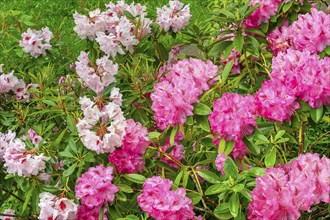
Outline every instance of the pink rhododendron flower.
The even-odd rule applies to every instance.
[[[193,115],[193,108],[192,104],[198,102],[198,96],[202,94],[202,92],[209,89],[210,81],[215,75],[217,71],[217,67],[210,61],[204,62],[200,60],[191,58],[190,60],[185,59],[179,61],[171,67],[163,68],[160,70],[159,77],[168,69],[167,68],[171,70],[164,76],[160,78],[160,82],[154,86],[155,92],[150,95],[153,102],[151,107],[155,114],[154,116],[157,126],[163,131],[168,125],[173,126],[177,124],[184,124],[187,116]]]
[[[38,205],[40,208],[40,214],[38,219],[43,220],[53,219],[51,220],[59,219],[77,219],[77,215],[78,205],[73,202],[73,201],[68,199],[64,197],[59,197],[47,192],[44,192],[39,195],[40,199],[40,201]]]
[[[81,203],[91,208],[97,207],[101,206],[107,202],[113,202],[115,198],[115,193],[120,190],[118,187],[112,184],[113,174],[113,167],[106,167],[102,164],[95,167],[90,167],[87,172],[83,174],[80,178],[77,179],[76,184],[75,190],[77,198],[81,199]]]
[[[148,213],[149,216],[155,218],[156,220],[179,219],[193,219],[195,215],[193,209],[192,200],[185,195],[186,193],[183,188],[179,188],[176,190],[170,190],[171,186],[173,182],[167,179],[163,179],[159,176],[153,176],[155,177],[148,178],[143,185],[143,189],[142,193],[137,197],[139,207],[144,211]]]
[[[299,103],[295,102],[296,98],[295,94],[287,87],[280,81],[276,79],[272,79],[265,82],[264,81],[261,88],[255,95],[255,101],[257,106],[257,110],[260,115],[264,117],[272,120],[281,121],[290,121],[290,119],[295,110],[299,108]]]
[[[209,116],[210,125],[212,130],[214,134],[219,134],[221,139],[223,136],[227,142],[233,140],[237,141],[243,139],[244,135],[249,135],[253,133],[253,129],[256,125],[256,120],[255,122],[257,116],[256,111],[256,107],[254,103],[254,97],[250,95],[245,96],[245,97],[238,94],[232,93],[224,93],[221,98],[216,100],[213,106],[213,110]]]
[[[84,115],[84,119],[80,119],[76,126],[81,140],[85,147],[98,153],[108,153],[112,152],[117,148],[121,146],[126,132],[125,133],[126,122],[121,109],[120,106],[112,102],[110,102],[105,105],[100,109],[93,101],[86,97],[80,97],[80,104]]]
[[[320,159],[318,154],[312,154],[308,153],[304,155],[301,155],[296,159],[287,164],[279,166],[275,168],[267,168],[265,171],[265,176],[258,177],[256,181],[256,188],[251,192],[252,200],[248,208],[248,219],[296,219],[300,217],[300,210],[309,211],[311,206],[317,204],[321,201],[329,203],[330,199],[329,195],[330,191],[330,174],[329,170],[330,164],[330,160],[324,156]]]
[[[16,134],[11,131],[6,132],[8,133],[1,133],[0,131],[0,162],[4,161],[3,156],[5,152],[5,151],[9,146],[9,145],[13,140],[14,142],[14,140],[16,136]]]
[[[40,142],[42,139],[42,137],[37,134],[36,131],[31,128],[30,130],[29,128],[28,134],[33,144],[37,146]]]
[[[19,138],[15,138],[16,134],[11,132],[5,135],[0,132],[0,151],[2,147],[3,160],[5,161],[4,165],[7,173],[17,174],[19,176],[29,177],[32,175],[36,176],[40,172],[44,171],[46,167],[45,161],[49,160],[49,157],[46,157],[42,154],[36,155],[35,151],[27,151],[25,143]]]
[[[276,55],[280,51],[284,51],[288,48],[290,48],[301,51],[305,50],[313,53],[322,52],[326,46],[330,45],[330,15],[316,9],[312,8],[310,14],[298,15],[298,20],[294,22],[289,27],[286,21],[283,26],[276,29],[270,34],[267,38],[270,43],[271,48]]]
[[[0,94],[2,93],[6,93],[15,88],[15,87],[19,82],[19,80],[13,74],[14,71],[10,72],[9,74],[5,74],[2,69],[3,65],[2,63],[0,66]]]
[[[184,6],[184,4],[177,0],[170,0],[169,3],[170,7],[164,6],[161,8],[157,8],[157,21],[156,21],[160,26],[162,28],[167,32],[171,27],[173,31],[173,32],[177,32],[187,26],[191,17],[189,5]]]
[[[256,4],[260,4],[260,6],[250,15],[249,16],[244,23],[245,28],[255,28],[259,26],[259,25],[263,23],[267,23],[270,18],[277,13],[278,8],[281,2],[281,0],[252,0],[250,3],[250,7],[252,7],[256,5]]]
[[[289,49],[285,52],[280,52],[277,56],[273,58],[271,78],[280,80],[287,88],[293,92],[295,96],[308,103],[312,108],[320,108],[323,104],[330,105],[330,81],[329,66],[330,58],[326,57],[320,61],[318,55],[309,52],[305,50],[301,52],[297,50]]]
[[[101,95],[104,89],[112,83],[116,81],[114,76],[118,73],[118,65],[113,63],[112,61],[108,59],[110,57],[106,56],[96,60],[96,66],[91,66],[88,54],[82,51],[79,56],[77,62],[75,63],[76,67],[76,71],[80,78],[85,82],[87,86],[99,95]]]
[[[149,145],[148,131],[138,122],[137,123],[130,119],[126,121],[126,127],[125,129],[126,133],[123,140],[123,146],[119,149],[115,150],[114,152],[110,153],[108,158],[111,163],[115,165],[116,169],[119,173],[131,173],[142,172],[144,168],[144,164],[143,156],[145,152]]]
[[[41,55],[46,55],[46,51],[51,49],[50,41],[53,36],[52,32],[50,31],[48,27],[46,27],[39,31],[37,30],[31,30],[29,27],[26,33],[25,31],[21,36],[22,36],[22,40],[20,40],[19,44],[23,49],[24,52],[28,53],[35,58]]]
[[[218,155],[215,161],[215,166],[216,166],[218,171],[222,173],[222,175],[225,175],[224,168],[224,166],[226,159],[229,157],[224,154],[218,154]]]
[[[92,207],[92,208],[86,205],[82,205],[78,207],[77,219],[80,220],[99,220],[99,215],[101,207],[101,206],[96,207]],[[106,213],[107,212],[107,208],[106,207],[104,208],[103,219],[101,220],[108,220]]]

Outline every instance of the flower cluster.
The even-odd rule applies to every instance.
[[[73,201],[61,196],[59,197],[50,193],[46,192],[44,192],[39,195],[40,199],[40,201],[38,205],[40,207],[40,211],[39,218],[37,218],[41,220],[50,219],[54,220],[57,219],[76,219],[77,217],[77,213],[78,205],[73,202]]]
[[[183,136],[181,132],[179,132],[175,138],[172,146],[174,146],[172,150],[167,154],[171,157],[176,160],[181,162],[181,161],[184,156],[183,152],[184,148],[185,147],[181,144],[179,142],[183,140]],[[179,167],[178,166],[175,162],[165,156],[161,155],[161,153],[158,153],[158,156],[160,156],[162,161],[166,163],[175,168]],[[163,152],[165,152],[171,147],[170,142],[170,138],[168,138],[165,143],[165,145],[161,147]]]
[[[126,127],[125,129],[126,133],[123,140],[123,146],[119,149],[115,150],[114,152],[110,153],[108,158],[111,163],[115,165],[116,170],[120,173],[134,173],[143,171],[144,167],[144,163],[143,156],[145,152],[149,145],[148,131],[138,122],[137,123],[130,119],[126,121]]]
[[[321,201],[328,203],[330,202],[329,194],[330,192],[330,175],[329,170],[330,164],[330,160],[324,156],[321,160],[318,154],[311,154],[309,153],[305,155],[300,155],[297,159],[292,161],[288,164],[273,168],[269,168],[265,170],[265,176],[258,177],[256,181],[256,188],[251,192],[252,200],[248,208],[248,219],[297,219],[301,216],[299,210],[310,211],[311,205],[317,204]]]
[[[7,216],[6,215],[15,215],[15,211],[11,209],[7,209],[2,213],[5,214],[5,215],[2,215],[0,213],[0,220],[15,220],[15,217],[11,217]]]
[[[245,28],[255,28],[259,26],[260,24],[268,22],[271,16],[275,15],[281,2],[281,0],[252,0],[250,3],[250,7],[252,7],[256,5],[256,4],[260,4],[260,5],[246,20],[244,24]]]
[[[75,189],[76,197],[81,200],[81,204],[82,204],[79,208],[78,215],[84,216],[92,215],[92,216],[99,212],[101,207],[108,202],[113,202],[115,198],[115,193],[120,189],[112,183],[113,177],[113,169],[111,166],[107,168],[102,164],[95,167],[90,167],[87,172],[83,174],[80,178],[77,179]]]
[[[186,193],[183,188],[179,188],[176,190],[171,190],[172,181],[167,179],[163,179],[159,176],[153,176],[155,177],[148,178],[143,185],[143,189],[142,194],[137,197],[138,204],[143,211],[147,212],[149,216],[155,218],[156,220],[179,219],[193,219],[195,215],[193,209],[192,200],[185,195]]]
[[[189,5],[184,6],[184,4],[177,0],[170,0],[169,3],[170,7],[164,6],[161,8],[157,8],[157,19],[156,21],[160,26],[162,28],[167,32],[170,28],[174,31],[172,32],[177,32],[187,26],[191,17]]]
[[[75,69],[80,78],[85,82],[87,86],[99,95],[101,95],[104,89],[112,83],[116,81],[114,76],[118,73],[118,65],[113,63],[112,61],[108,59],[110,57],[106,56],[96,60],[96,65],[90,65],[90,61],[87,53],[82,51],[79,56],[78,60],[75,64]]]
[[[238,94],[232,93],[226,93],[220,98],[215,101],[213,106],[213,110],[209,116],[210,125],[213,133],[218,134],[222,137],[224,137],[227,142],[232,140],[237,141],[243,139],[244,136],[252,134],[254,125],[256,127],[256,120],[255,122],[257,116],[256,111],[256,107],[254,103],[254,97],[250,95],[245,96],[245,97]]]
[[[90,207],[86,205],[82,205],[78,207],[77,218],[79,220],[99,220],[100,207]],[[103,219],[101,220],[108,220],[106,213],[108,208],[104,207]]]
[[[36,131],[31,128],[30,130],[29,128],[28,134],[32,142],[35,146],[38,146],[39,142],[40,143],[42,139],[42,137],[37,134]]]
[[[42,155],[44,154],[36,155],[35,151],[28,151],[24,142],[20,138],[16,138],[16,134],[10,131],[6,134],[0,133],[0,155],[2,155],[2,159],[0,156],[0,160],[4,160],[4,166],[7,170],[7,173],[17,174],[19,176],[29,177],[32,175],[37,175],[46,168],[45,160],[46,162],[49,158]]]
[[[272,120],[281,121],[285,120],[290,122],[290,118],[294,111],[300,107],[296,101],[296,97],[293,91],[289,88],[284,85],[279,79],[273,79],[262,83],[262,87],[255,95],[255,101],[257,108],[258,114],[264,117]]]
[[[20,40],[19,44],[23,49],[24,52],[28,53],[32,56],[36,58],[42,54],[42,55],[46,55],[46,50],[50,50],[51,49],[50,40],[52,39],[53,35],[51,31],[50,31],[48,27],[44,27],[46,28],[42,28],[42,30],[31,30],[29,27],[26,33],[25,31],[21,36],[22,36],[22,40]]]
[[[28,100],[29,96],[30,98],[30,94],[28,91],[30,88],[35,87],[38,85],[32,84],[25,85],[27,84],[22,80],[20,80],[16,77],[13,74],[14,71],[10,72],[9,74],[5,74],[2,69],[3,65],[4,64],[0,64],[0,94],[3,93],[7,93],[11,91],[14,92],[15,96],[16,99],[19,100],[23,99]]]
[[[330,105],[330,68],[329,66],[330,58],[326,57],[322,60],[320,60],[318,55],[309,53],[311,52],[305,50],[301,52],[297,50],[289,49],[285,52],[280,52],[277,56],[273,58],[271,78],[274,79],[278,79],[288,88],[282,91],[287,93],[288,97],[292,92],[297,97],[306,102],[308,102],[311,107],[316,108],[320,107],[324,104]],[[291,92],[286,92],[290,90]]]
[[[124,54],[123,46],[128,51],[133,52],[133,46],[137,45],[140,39],[147,34],[151,32],[150,23],[151,25],[151,20],[146,17],[146,7],[139,4],[127,4],[121,0],[114,4],[111,2],[105,6],[108,8],[102,13],[99,8],[90,12],[88,16],[78,14],[77,12],[73,15],[76,25],[74,29],[77,34],[83,39],[87,38],[91,40],[96,40],[100,45],[101,50],[110,56],[115,57],[117,53]],[[128,12],[134,17],[126,17],[124,11]]]
[[[170,70],[166,75],[160,78],[160,82],[154,86],[155,92],[150,95],[153,102],[151,108],[155,113],[154,117],[157,125],[163,131],[168,125],[173,126],[185,123],[186,117],[193,115],[193,108],[192,104],[198,102],[198,96],[202,94],[202,92],[209,89],[210,80],[214,77],[218,69],[211,61],[204,62],[200,60],[191,58],[189,61],[188,59],[178,61],[177,63],[170,67],[163,68],[159,75],[162,75],[166,70]]]
[[[226,159],[229,157],[227,156],[223,153],[224,154],[218,154],[218,155],[215,161],[215,165],[218,171],[222,173],[222,175],[225,175],[224,168],[224,166]]]
[[[125,131],[126,124],[124,116],[122,111],[119,105],[118,105],[113,102],[109,102],[105,106],[103,102],[98,105],[91,100],[85,96],[80,98],[80,104],[84,115],[84,119],[79,119],[79,121],[76,125],[82,142],[87,148],[94,151],[99,154],[102,153],[110,153],[114,151],[116,147],[120,147],[121,146],[126,132]]]
[[[292,48],[301,51],[306,50],[312,53],[322,52],[326,46],[330,45],[330,15],[316,9],[312,8],[310,14],[298,15],[298,20],[292,23],[291,27],[286,23],[282,26],[273,31],[267,38],[270,43],[271,48],[276,55],[280,51],[284,51],[288,48]]]

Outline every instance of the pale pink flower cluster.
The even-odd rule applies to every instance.
[[[110,57],[106,56],[96,60],[96,66],[91,65],[88,55],[86,52],[81,51],[77,62],[75,62],[75,69],[80,78],[84,81],[87,86],[94,91],[97,95],[101,95],[105,88],[115,81],[115,76],[118,71],[118,65],[113,63],[112,61],[108,59]]]
[[[60,219],[64,220],[65,219],[73,219],[71,220],[77,219],[77,215],[78,205],[73,202],[73,201],[68,199],[68,198],[63,197],[59,197],[50,193],[46,192],[44,192],[39,195],[40,199],[40,201],[38,205],[40,209],[40,213],[38,219],[43,220],[47,220],[52,219],[50,220]]]
[[[105,106],[99,106],[91,100],[85,96],[81,97],[79,102],[84,115],[84,119],[79,119],[79,121],[76,126],[77,126],[78,132],[82,142],[86,148],[94,151],[99,154],[102,153],[111,153],[117,148],[121,146],[126,132],[125,133],[126,122],[122,111],[119,105],[118,105],[113,102],[106,103],[108,104],[101,104]]]
[[[285,120],[289,122],[292,115],[296,109],[299,109],[300,105],[295,101],[296,99],[295,93],[289,88],[284,85],[280,80],[276,79],[272,79],[265,82],[264,81],[261,88],[255,95],[255,102],[257,107],[257,111],[259,115],[272,120],[281,121]]]
[[[38,146],[42,139],[42,137],[36,133],[36,131],[31,128],[30,130],[29,128],[28,134],[32,142],[35,146]]]
[[[23,99],[28,100],[30,96],[30,94],[28,91],[29,89],[33,87],[37,87],[37,85],[35,84],[30,84],[26,85],[26,83],[22,80],[20,80],[16,77],[13,74],[14,71],[10,72],[9,74],[5,74],[2,69],[3,65],[4,64],[0,64],[0,94],[3,93],[7,93],[11,91],[14,92],[15,96],[15,97],[17,100],[21,100]]]
[[[124,54],[123,48],[130,52],[133,52],[133,47],[138,44],[140,39],[147,34],[151,32],[150,23],[151,25],[151,20],[146,17],[146,7],[139,4],[135,4],[133,3],[129,5],[124,2],[126,1],[119,0],[116,5],[111,2],[105,6],[108,8],[103,12],[98,9],[89,13],[89,16],[81,15],[76,12],[73,16],[76,24],[74,31],[83,39],[87,38],[91,40],[96,40],[100,45],[100,49],[104,52],[113,57],[115,57],[117,53]],[[135,18],[127,17],[125,16],[124,11],[128,11]]]
[[[8,216],[3,215],[0,214],[0,220],[14,220],[17,218]],[[11,209],[6,209],[3,213],[3,214],[10,215],[15,215],[15,211]]]
[[[160,82],[154,86],[155,90],[151,95],[153,103],[151,107],[155,113],[154,117],[156,122],[157,127],[163,130],[169,125],[174,126],[178,124],[184,124],[187,116],[193,115],[193,105],[191,104],[198,102],[198,96],[202,94],[204,91],[209,89],[210,81],[216,74],[218,69],[217,66],[213,65],[211,61],[204,62],[198,59],[191,58],[190,60],[187,59],[178,61],[177,63],[170,67],[163,68],[159,75],[161,75],[165,70],[169,69],[170,71],[164,76],[160,78]]]
[[[280,52],[277,56],[273,58],[271,78],[273,79],[277,79],[283,83],[287,88],[286,90],[292,90],[288,95],[292,92],[295,96],[304,101],[309,103],[310,106],[314,108],[320,108],[323,104],[330,105],[330,65],[329,67],[330,57],[325,57],[324,59],[320,60],[318,55],[309,53],[311,52],[305,50],[301,52],[297,50],[289,49],[285,52]]]
[[[227,142],[232,140],[237,141],[243,139],[244,135],[249,135],[253,133],[253,129],[256,125],[256,107],[254,103],[254,97],[250,95],[244,96],[238,94],[225,92],[222,97],[216,100],[213,105],[213,111],[210,113],[209,118],[211,128],[214,134],[219,134],[221,139],[223,136]]]
[[[302,155],[288,164],[282,165],[275,168],[267,168],[265,171],[265,176],[261,176],[256,179],[256,188],[251,192],[252,200],[248,207],[248,219],[298,219],[301,215],[299,211],[310,211],[310,206],[317,204],[321,201],[328,203],[330,202],[329,194],[330,192],[330,174],[329,170],[330,164],[330,160],[324,156],[320,159],[318,154],[309,154]]]
[[[4,157],[0,158],[4,161],[4,165],[7,173],[17,174],[19,176],[29,177],[32,175],[37,176],[39,172],[43,172],[46,167],[45,161],[49,160],[49,157],[42,156],[44,154],[36,155],[36,151],[27,151],[25,143],[20,139],[16,138],[16,134],[10,131],[6,134],[0,133],[0,153]]]
[[[113,177],[113,169],[111,166],[107,168],[102,164],[95,167],[90,167],[87,172],[83,174],[80,178],[77,179],[75,189],[76,197],[81,200],[81,204],[78,215],[87,216],[88,211],[92,215],[104,205],[108,202],[113,202],[115,198],[115,193],[119,191],[119,188],[112,183]]]
[[[110,153],[108,158],[111,163],[115,165],[117,172],[122,173],[133,173],[142,172],[144,168],[144,164],[143,156],[145,152],[149,145],[148,130],[142,126],[139,122],[135,122],[131,119],[126,120],[126,127],[125,129],[126,133],[123,140],[123,146],[119,149],[115,150],[114,152]]]
[[[182,144],[178,143],[183,140],[183,136],[181,132],[179,132],[175,138],[172,146],[170,144],[170,138],[167,139],[164,146],[161,147],[164,152],[170,148],[171,147],[174,146],[174,148],[167,154],[171,157],[181,162],[182,158],[184,158],[183,149],[184,151],[184,147]],[[161,161],[165,162],[166,163],[175,168],[179,167],[178,166],[174,161],[158,153],[158,156],[161,157]]]
[[[164,6],[161,8],[157,8],[157,19],[156,21],[160,26],[162,28],[167,32],[171,28],[173,32],[177,32],[187,26],[191,17],[190,11],[189,4],[184,6],[184,4],[177,0],[170,0],[169,3],[170,7]]]
[[[292,48],[301,51],[306,50],[312,53],[322,52],[326,46],[330,45],[330,15],[316,9],[312,8],[310,14],[298,15],[298,20],[292,23],[291,27],[286,23],[282,26],[273,31],[267,38],[270,43],[271,48],[276,55],[280,51],[284,51],[288,48]]]
[[[53,35],[51,31],[50,31],[48,27],[44,27],[46,28],[42,28],[42,30],[31,30],[29,27],[26,33],[25,31],[21,36],[22,36],[22,40],[20,40],[19,44],[23,49],[24,52],[28,53],[32,56],[36,58],[42,54],[42,55],[46,55],[46,51],[51,49],[50,39],[51,40],[53,36]]]
[[[186,196],[186,192],[184,188],[179,188],[176,190],[171,190],[172,181],[167,179],[163,179],[159,176],[154,176],[147,179],[143,185],[143,189],[142,193],[137,197],[139,207],[144,211],[148,213],[149,216],[157,220],[180,219],[185,220],[194,218],[195,214],[193,210],[192,200]]]
[[[245,28],[255,28],[259,26],[259,25],[263,23],[267,23],[270,18],[277,13],[279,5],[281,4],[281,0],[252,0],[250,3],[250,7],[252,7],[256,5],[256,4],[260,4],[260,5],[246,20],[244,24]]]

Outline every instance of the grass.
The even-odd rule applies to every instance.
[[[60,53],[66,57],[70,57],[72,62],[76,58],[81,50],[85,49],[85,42],[81,41],[73,30],[74,25],[74,21],[72,16],[75,11],[79,13],[86,14],[88,10],[93,10],[97,8],[105,10],[105,4],[109,3],[109,0],[1,0],[0,7],[0,64],[5,63],[5,69],[15,69],[17,64],[17,60],[21,60],[22,51],[18,44],[22,32],[26,31],[27,28],[40,29],[43,27],[48,26],[55,36],[55,41],[62,45]],[[207,19],[207,1],[193,0],[180,0],[186,4],[190,4],[190,8],[192,15],[191,24]],[[148,16],[154,20],[156,17],[156,8],[164,5],[168,5],[168,0],[136,0],[135,3],[140,3],[147,6]],[[133,2],[132,0],[126,0],[127,4]]]

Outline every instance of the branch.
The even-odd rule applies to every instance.
[[[323,134],[319,137],[315,140],[317,141],[315,141],[311,144],[310,145],[309,144],[308,151],[311,151],[311,148],[325,136],[329,134],[330,134],[330,131],[327,132]]]

